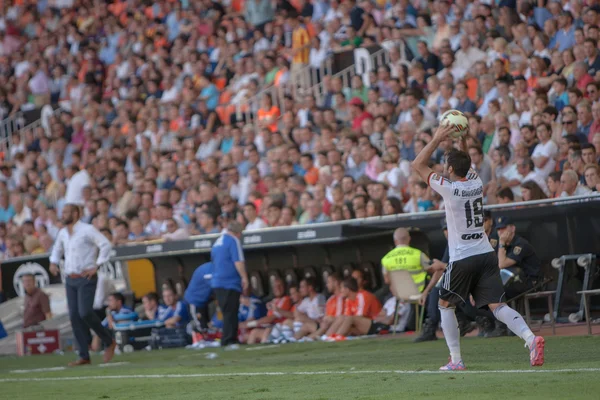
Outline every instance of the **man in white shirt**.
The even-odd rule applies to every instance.
[[[315,323],[318,330],[319,323],[325,314],[325,308],[326,300],[324,295],[317,293],[316,288],[316,282],[314,278],[310,277],[302,280],[299,287],[300,293],[303,299],[294,312],[294,320],[293,324],[294,332],[294,338],[298,340],[309,334],[314,332],[316,329],[305,329],[308,327],[315,328]]]
[[[498,97],[498,92],[495,86],[494,77],[491,75],[485,75],[480,78],[480,83],[483,95],[483,102],[477,111],[476,114],[483,117],[487,115],[489,111],[488,107],[490,102]]]
[[[534,163],[536,171],[541,178],[546,179],[550,173],[554,171],[556,163],[554,159],[558,151],[558,147],[555,142],[551,140],[552,130],[550,124],[543,122],[537,126],[536,131],[539,141],[534,150],[531,157]]]
[[[588,195],[592,193],[591,190],[586,187],[579,184],[579,178],[576,172],[572,170],[567,170],[562,173],[560,181],[562,192],[560,197],[571,197],[575,196]]]
[[[243,211],[244,217],[248,220],[248,224],[246,226],[245,231],[252,231],[265,228],[268,226],[262,219],[257,216],[257,212],[256,207],[253,203],[248,203],[244,205]]]
[[[92,165],[88,165],[86,169],[83,169],[75,173],[68,182],[65,196],[67,203],[79,205],[81,206],[85,204],[83,197],[82,192],[85,187],[90,186],[91,178],[90,172],[95,167]]]
[[[519,174],[523,177],[521,182],[533,181],[539,186],[546,195],[550,194],[549,193],[546,181],[546,179],[542,178],[534,169],[534,165],[533,161],[529,158],[525,158],[517,162],[517,167]]]
[[[60,230],[50,256],[50,272],[54,275],[58,275],[59,271],[58,263],[64,255],[64,274],[66,278],[65,283],[70,320],[78,347],[79,357],[77,361],[69,363],[69,366],[78,366],[90,364],[89,347],[91,340],[90,329],[94,331],[105,346],[105,350],[103,359],[106,364],[113,358],[116,344],[108,330],[104,327],[93,309],[95,294],[98,281],[97,272],[99,267],[109,260],[112,247],[107,238],[94,227],[80,221],[81,211],[77,205],[68,204],[63,208],[62,221],[65,227]]]
[[[12,200],[12,204],[14,209],[15,214],[12,218],[13,223],[18,226],[22,226],[25,221],[32,220],[32,213],[30,208],[24,205],[22,195],[15,194]]]
[[[461,70],[469,73],[471,69],[477,61],[486,60],[486,53],[476,47],[471,46],[469,36],[462,34],[460,41],[460,49],[456,52],[455,59],[456,57],[455,66]]]

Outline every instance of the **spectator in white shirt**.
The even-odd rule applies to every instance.
[[[312,68],[317,70],[321,68],[327,58],[328,51],[321,43],[321,39],[317,36],[312,38],[312,44],[309,55],[309,63]]]
[[[552,130],[550,124],[543,122],[537,126],[536,131],[539,142],[534,149],[531,157],[535,166],[535,170],[541,178],[546,179],[551,172],[555,170],[555,161],[554,159],[558,151],[557,145],[551,140]]]
[[[325,307],[326,301],[325,296],[316,292],[316,282],[314,278],[310,277],[303,279],[300,283],[300,294],[303,298],[302,302],[297,306],[294,312],[294,318],[293,327],[295,332],[294,337],[297,341],[307,335],[314,333],[318,327],[318,324],[325,315]]]
[[[477,111],[476,114],[483,117],[488,115],[489,109],[489,103],[498,97],[498,93],[495,86],[494,77],[491,75],[485,75],[480,78],[480,85],[482,90],[483,96],[483,102]]]
[[[66,199],[67,203],[74,204],[82,206],[85,204],[82,192],[84,188],[90,186],[91,178],[90,172],[94,170],[94,165],[89,164],[86,169],[83,169],[75,173],[69,180],[67,184]],[[90,170],[88,173],[88,169]]]
[[[24,222],[32,219],[32,213],[30,208],[24,205],[23,199],[21,195],[15,194],[12,199],[12,205],[14,209],[15,214],[12,218],[13,223],[18,226],[22,226]]]
[[[541,177],[534,169],[534,164],[531,158],[525,158],[517,161],[517,169],[522,178],[521,182],[534,181],[541,189],[545,193],[547,197],[549,193],[545,178]]]
[[[246,226],[245,231],[252,231],[265,228],[268,226],[262,219],[257,216],[257,212],[256,207],[253,203],[248,203],[244,205],[243,210],[244,217],[248,220],[248,224]]]
[[[189,238],[189,234],[187,230],[183,227],[179,227],[179,225],[174,218],[169,218],[166,222],[166,226],[167,232],[162,235],[162,238],[168,241],[179,240],[183,240]]]
[[[579,178],[576,172],[572,170],[567,170],[562,173],[560,181],[562,192],[560,197],[570,197],[575,196],[588,195],[592,193],[591,190],[586,187],[579,184]]]
[[[476,47],[471,46],[470,40],[468,35],[462,34],[460,41],[460,49],[456,52],[455,59],[456,57],[455,66],[461,70],[469,73],[471,69],[477,61],[485,60],[486,56],[485,52]]]

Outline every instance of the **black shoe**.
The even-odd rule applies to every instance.
[[[438,339],[436,335],[437,325],[433,323],[429,320],[426,320],[423,324],[421,334],[412,341],[415,343],[430,341],[434,341]]]
[[[471,321],[463,320],[459,322],[459,326],[460,336],[463,337],[474,330],[478,327],[478,323]]]
[[[491,334],[491,332],[493,332],[495,328],[495,324],[494,320],[486,317],[481,316],[477,316],[479,317],[476,317],[476,323],[479,329],[478,337],[488,337],[487,334]]]

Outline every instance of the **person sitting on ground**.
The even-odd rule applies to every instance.
[[[325,308],[325,315],[319,324],[315,324],[315,328],[318,328],[308,336],[314,340],[319,338],[324,335],[334,322],[336,318],[341,317],[343,314],[344,299],[341,293],[341,280],[337,274],[332,274],[327,277],[327,286],[328,292],[332,294],[327,301]],[[307,328],[311,329],[308,325]]]
[[[162,296],[165,307],[160,307],[158,314],[158,320],[164,322],[167,328],[185,327],[189,321],[190,317],[187,308],[182,301],[180,301],[174,289],[168,286],[163,288]]]
[[[342,287],[341,291],[342,295],[345,299],[344,304],[344,312],[342,317],[337,318],[327,332],[326,337],[335,339],[341,332],[341,328],[349,317],[364,317],[368,319],[373,319],[378,315],[381,309],[381,305],[374,295],[368,296],[364,290],[360,290],[356,279],[349,277],[342,282]]]
[[[292,308],[292,302],[290,296],[285,295],[285,286],[283,280],[277,276],[273,283],[273,290],[274,298],[266,305],[268,310],[267,315],[259,319],[247,323],[247,328],[253,328],[247,340],[247,344],[263,343],[267,343],[273,325],[283,322],[287,317],[289,318],[293,317],[293,313],[290,311]]]
[[[128,321],[133,319],[137,319],[137,314],[135,315],[134,311],[128,307],[124,306],[124,296],[120,293],[116,292],[110,294],[107,299],[108,307],[108,312],[106,318],[102,321],[102,325],[112,331],[114,330],[115,324],[121,321]],[[102,345],[101,340],[98,336],[94,335],[92,341],[92,351],[100,351],[101,345]]]

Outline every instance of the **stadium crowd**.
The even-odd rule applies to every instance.
[[[57,0],[35,1],[4,1],[0,21],[0,119],[49,104],[59,109],[38,128],[12,137],[12,146],[0,164],[0,250],[5,258],[48,252],[59,230],[61,210],[67,201],[82,204],[86,221],[112,236],[114,244],[158,239],[176,240],[199,234],[216,233],[230,220],[238,220],[247,230],[442,209],[443,201],[410,171],[410,163],[429,140],[441,113],[456,108],[469,116],[469,154],[484,183],[487,204],[504,203],[588,194],[600,190],[598,158],[600,151],[600,8],[597,1],[468,1],[242,0],[133,0],[125,1]],[[294,76],[305,67],[318,68],[332,53],[379,44],[388,51],[390,62],[351,80],[349,88],[336,76],[321,76],[323,96],[299,96],[290,90]],[[236,107],[272,85],[286,95],[282,105],[274,105],[268,95],[248,112],[254,119],[239,118]],[[449,140],[441,145],[430,164],[441,173],[445,151],[453,145]]]

